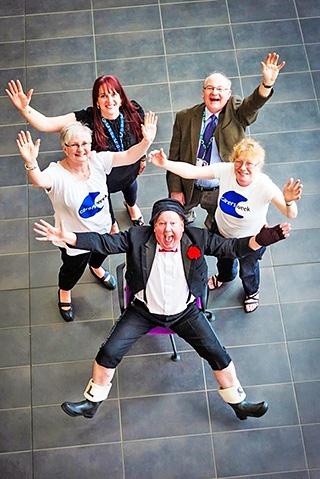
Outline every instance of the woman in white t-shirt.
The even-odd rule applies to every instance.
[[[234,146],[229,163],[216,163],[199,167],[181,162],[169,161],[163,151],[155,150],[149,154],[149,161],[184,178],[193,179],[219,179],[220,184],[219,191],[218,205],[212,230],[218,234],[227,238],[238,238],[256,234],[266,222],[266,218],[269,205],[271,203],[288,218],[296,218],[298,211],[295,201],[300,199],[302,191],[300,180],[295,181],[291,177],[284,186],[282,192],[262,170],[264,163],[265,151],[259,143],[251,138],[245,138]],[[210,289],[218,288],[225,282],[233,281],[238,271],[238,261],[240,265],[240,277],[245,291],[244,310],[248,313],[255,311],[259,304],[259,289],[260,283],[259,262],[267,248],[263,247],[249,255],[235,260],[224,258],[219,258],[217,263],[218,273],[209,279],[208,284]]]
[[[142,131],[143,138],[139,143],[124,151],[118,152],[102,151],[98,153],[91,150],[92,131],[86,126],[79,122],[73,122],[65,126],[61,131],[60,138],[63,151],[65,156],[61,161],[50,163],[48,167],[41,171],[37,162],[40,140],[33,143],[30,133],[21,131],[18,136],[17,144],[30,180],[34,186],[45,189],[52,203],[54,210],[55,225],[59,226],[62,222],[65,229],[80,232],[91,232],[109,233],[112,225],[108,199],[108,190],[105,179],[114,167],[133,164],[145,154],[155,137],[156,131],[157,118],[153,112],[148,112],[145,116]],[[71,248],[66,243],[55,243],[61,250],[62,265],[59,272],[59,279],[58,304],[60,313],[65,321],[72,321],[74,317],[74,310],[71,300],[71,290],[79,280],[88,264],[91,272],[104,286],[111,290],[116,288],[116,281],[109,271],[105,271],[102,264],[106,256],[88,251]]]

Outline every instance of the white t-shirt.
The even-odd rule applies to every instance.
[[[241,187],[236,180],[233,163],[220,163],[211,165],[214,176],[220,180],[218,206],[215,215],[215,217],[220,233],[226,237],[233,238],[238,238],[257,234],[266,222],[266,218],[269,205],[273,197],[282,193],[278,186],[264,173],[257,173],[252,184],[246,187]]]
[[[106,175],[109,174],[112,168],[113,152],[104,151],[99,153],[91,151],[89,160],[90,176],[87,181],[81,181],[76,178],[58,162],[50,163],[48,167],[45,171],[50,174],[52,181],[52,187],[48,193],[54,209],[55,226],[59,228],[61,219],[63,220],[66,231],[79,232],[97,232],[101,234],[110,232],[112,222],[109,210],[108,195],[108,191],[106,183]],[[87,251],[68,247],[65,243],[59,242],[54,242],[55,245],[66,248],[68,255],[72,256],[84,253]]]

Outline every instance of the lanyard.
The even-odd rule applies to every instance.
[[[200,135],[200,144],[199,153],[202,146],[203,151],[202,158],[200,159],[204,159],[206,156],[207,151],[209,150],[211,145],[213,141],[213,134],[210,138],[207,143],[204,140],[204,135],[206,128],[209,124],[206,126],[206,113],[204,109],[202,119],[202,127]],[[208,122],[212,122],[216,121],[214,119],[210,117]]]
[[[118,151],[124,151],[123,139],[124,133],[124,117],[121,111],[119,115],[120,119],[120,125],[119,138],[119,142],[109,122],[103,117],[101,117],[102,121],[104,125],[107,129],[110,135],[112,140],[116,147]]]

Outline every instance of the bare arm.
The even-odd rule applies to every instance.
[[[38,164],[37,159],[39,151],[40,141],[39,139],[33,143],[30,132],[21,131],[18,135],[16,142],[20,153],[25,162],[25,167],[27,171],[30,180],[34,186],[42,188],[49,189],[52,187],[52,181],[50,175],[45,171],[41,171]]]
[[[147,112],[144,119],[144,123],[141,127],[143,136],[143,138],[140,143],[137,144],[125,151],[119,152],[114,153],[113,158],[113,167],[114,167],[132,164],[139,160],[142,156],[146,154],[147,150],[152,143],[156,135],[157,129],[157,116],[152,112]]]
[[[278,76],[279,72],[284,66],[286,62],[282,61],[278,66],[279,55],[275,53],[269,53],[266,58],[264,62],[261,62],[261,64],[263,79],[259,87],[259,93],[261,96],[266,98],[270,95],[272,88],[271,88],[274,84]]]
[[[283,193],[281,196],[280,194],[274,197],[271,202],[280,212],[286,216],[291,219],[296,218],[298,213],[298,209],[296,203],[301,197],[303,186],[298,178],[295,182],[293,178],[289,178],[289,179],[283,188]]]
[[[176,174],[183,178],[190,179],[214,179],[215,177],[213,173],[211,165],[200,167],[196,166],[185,162],[168,160],[162,148],[159,150],[154,150],[148,154],[148,161],[155,166],[159,167]]]
[[[16,81],[12,80],[8,84],[8,88],[5,90],[12,103],[20,112],[28,123],[38,130],[45,132],[59,132],[67,124],[76,120],[76,115],[72,112],[64,115],[53,117],[47,117],[30,106],[30,103],[34,89],[30,89],[26,95],[24,92],[22,86],[19,80]]]

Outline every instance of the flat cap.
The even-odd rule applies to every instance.
[[[152,225],[157,217],[163,212],[168,211],[173,211],[177,213],[182,217],[185,222],[187,221],[187,218],[185,214],[185,210],[183,205],[177,200],[170,198],[165,198],[155,202],[153,205],[152,211],[151,218],[149,223]]]

